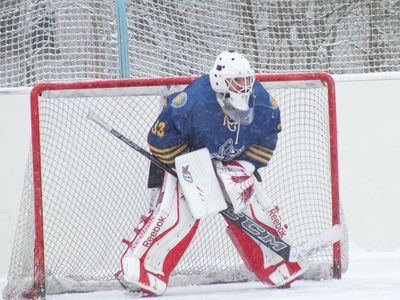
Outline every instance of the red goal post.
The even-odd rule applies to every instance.
[[[7,285],[2,295],[7,299],[19,295],[45,297],[46,293],[60,293],[115,288],[114,273],[119,269],[119,260],[125,246],[119,242],[124,238],[131,239],[140,216],[146,212],[148,199],[146,184],[148,161],[120,142],[110,137],[86,118],[87,112],[91,109],[119,131],[146,149],[146,135],[161,108],[161,98],[168,94],[170,86],[182,88],[198,77],[173,77],[75,82],[41,83],[35,86],[31,93],[32,142],[32,161],[28,165]],[[259,74],[255,76],[276,99],[281,110],[283,129],[271,165],[262,170],[263,186],[271,198],[279,206],[295,245],[302,243],[333,225],[341,223],[347,233],[339,196],[337,133],[334,79],[327,73],[295,73],[291,74]],[[172,275],[185,275],[187,283],[205,283],[253,280],[252,274],[248,272],[224,233],[224,224],[218,215],[202,220],[199,232]],[[340,278],[348,264],[348,238],[310,258],[311,270],[303,276],[308,279]],[[182,276],[172,276],[171,285],[182,285]],[[128,170],[136,170],[134,175]],[[78,283],[74,289],[72,282]]]

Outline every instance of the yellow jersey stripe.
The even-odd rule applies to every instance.
[[[149,147],[151,151],[161,153],[174,151],[174,149],[176,149],[180,147],[181,146],[175,146],[165,149],[160,149],[153,146],[149,144]],[[186,145],[185,143],[184,145]]]
[[[273,150],[257,145],[256,145],[249,147],[249,149],[243,153],[252,158],[265,164],[268,164],[270,160],[272,157],[274,151]]]
[[[266,159],[260,157],[248,151],[243,152],[248,156],[251,157],[256,160],[262,162],[262,163],[267,165],[268,163],[269,165],[270,158],[266,158]]]
[[[249,150],[251,150],[257,152],[257,151],[260,152],[270,153],[271,155],[272,156],[274,152],[275,151],[268,148],[258,145],[254,145],[250,147],[249,146]]]
[[[166,149],[159,149],[149,145],[149,147],[152,151],[152,154],[160,160],[164,162],[169,164],[174,162],[175,157],[183,154],[188,152],[187,145],[188,144],[183,144],[185,145],[173,147]],[[169,152],[167,151],[165,150],[169,150]]]
[[[175,159],[178,155],[173,157],[171,158],[173,159],[163,159],[162,156],[161,156],[154,154],[152,154],[156,157],[162,162],[169,165],[174,163],[175,161]],[[188,153],[189,151],[187,148],[183,153],[179,153],[179,155],[183,155],[184,154]]]

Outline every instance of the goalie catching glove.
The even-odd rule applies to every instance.
[[[214,161],[215,170],[218,175],[223,186],[226,194],[228,196],[226,200],[230,200],[233,207],[235,213],[239,213],[246,209],[250,205],[253,200],[255,196],[255,185],[254,178],[252,175],[255,169],[254,165],[246,161],[231,161],[224,164],[219,161]]]

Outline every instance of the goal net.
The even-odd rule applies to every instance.
[[[176,77],[93,81],[66,83],[42,83],[35,86],[31,95],[32,133],[32,156],[28,164],[9,272],[8,283],[3,292],[4,299],[23,296],[28,298],[68,292],[82,292],[120,288],[114,276],[120,267],[120,259],[126,246],[121,239],[131,240],[141,215],[147,213],[150,196],[147,187],[149,160],[86,118],[90,110],[146,150],[147,134],[161,108],[161,99],[169,92],[167,87],[182,88],[196,77]],[[261,170],[263,188],[280,210],[294,245],[303,243],[335,224],[341,224],[347,230],[339,200],[334,80],[326,73],[297,73],[293,74],[260,74],[256,77],[270,91],[280,106],[283,129],[273,158],[269,166]],[[225,232],[227,226],[219,214],[201,221],[199,230],[171,277],[170,286],[256,280],[254,276],[247,270]],[[345,239],[309,258],[311,269],[302,277],[310,279],[340,278],[348,264],[348,243],[347,234]]]

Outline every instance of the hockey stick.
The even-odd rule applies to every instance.
[[[243,213],[235,214],[233,208],[230,207],[219,212],[221,214],[245,232],[254,239],[267,247],[287,261],[292,262],[296,262],[304,259],[330,246],[341,239],[343,233],[340,225],[336,225],[305,243],[297,246],[292,246],[286,243],[281,239],[270,232]],[[126,144],[146,157],[153,162],[157,166],[177,178],[176,172],[172,168],[158,160],[158,159],[110,126],[104,121],[92,112],[88,112],[87,118],[93,121],[122,141]]]
[[[167,165],[158,160],[157,158],[153,156],[148,152],[123,135],[117,131],[115,130],[104,121],[92,112],[90,111],[87,116],[87,118],[95,122],[103,128],[109,132],[129,146],[135,150],[143,155],[150,160],[156,165],[160,168],[167,172],[176,177],[176,172],[171,168]]]

